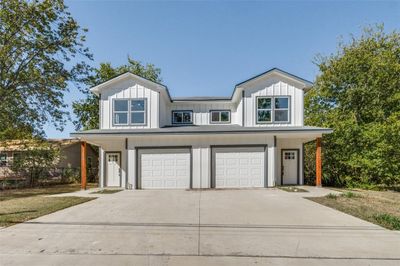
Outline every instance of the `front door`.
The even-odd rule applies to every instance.
[[[282,185],[294,185],[298,184],[299,173],[298,172],[298,150],[282,150],[282,169],[281,167],[282,175]]]
[[[106,181],[106,186],[120,186],[120,154],[118,153],[106,153],[106,177],[107,183]]]

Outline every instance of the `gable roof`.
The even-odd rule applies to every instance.
[[[271,69],[266,71],[250,78],[235,85],[235,88],[244,85],[244,84],[270,74],[275,73],[284,76],[288,78],[296,81],[300,83],[303,83],[305,87],[310,87],[314,84],[312,82],[295,75],[285,71],[278,68],[273,68]]]
[[[252,77],[235,85],[234,89],[231,96],[205,96],[183,97],[176,97],[172,98],[169,91],[168,87],[166,85],[156,82],[150,80],[130,72],[126,72],[118,75],[110,79],[91,88],[89,90],[97,95],[99,95],[102,89],[114,83],[130,77],[131,78],[147,83],[154,85],[157,88],[165,92],[170,102],[189,101],[232,101],[238,89],[247,83],[258,79],[263,77],[274,73],[284,77],[288,78],[297,82],[303,85],[303,90],[309,89],[313,84],[312,82],[282,70],[278,68],[273,68],[262,73]]]

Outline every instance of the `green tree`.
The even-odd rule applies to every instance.
[[[397,31],[386,33],[383,26],[367,27],[359,38],[352,36],[349,43],[340,43],[338,52],[327,57],[318,57],[317,64],[321,73],[317,78],[314,87],[305,96],[305,124],[334,128],[334,133],[324,137],[323,144],[323,153],[324,159],[323,178],[324,184],[335,185],[355,186],[364,185],[392,185],[400,183],[400,35]],[[314,156],[311,152],[306,163],[306,175],[313,176],[312,163]],[[307,147],[307,151],[313,151],[313,147]]]
[[[82,79],[88,75],[89,67],[85,62],[93,57],[84,45],[86,29],[81,29],[77,22],[68,11],[62,0],[25,1],[21,0],[1,0],[0,6],[0,139],[23,136],[23,133],[39,135],[43,132],[43,125],[49,122],[58,129],[62,129],[67,116],[63,96],[71,82],[78,84]]]
[[[161,82],[160,73],[161,75],[161,70],[152,64],[147,64],[145,65],[140,62],[128,57],[128,63],[118,67],[114,67],[109,63],[101,63],[99,68],[95,69],[93,74],[88,77],[85,81],[87,88],[82,90],[86,97],[85,99],[73,102],[73,111],[77,118],[74,123],[77,130],[82,129],[86,130],[99,128],[99,101],[98,97],[89,91],[89,88],[97,85],[115,77],[126,72],[130,72],[147,79],[156,82]]]
[[[11,168],[14,172],[18,173],[19,175],[28,177],[28,183],[31,187],[35,186],[40,178],[46,178],[50,169],[55,167],[60,159],[60,149],[59,145],[55,145],[48,142],[44,140],[38,139],[31,139],[29,140],[22,140],[18,142],[18,147],[19,145],[21,151],[14,155],[14,159]]]

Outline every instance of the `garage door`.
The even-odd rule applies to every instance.
[[[142,189],[185,189],[190,188],[191,156],[190,149],[145,149],[139,150],[139,182]]]
[[[245,147],[241,148],[213,148],[213,172],[214,184],[216,188],[232,188],[255,187],[264,187],[265,183],[265,147]]]

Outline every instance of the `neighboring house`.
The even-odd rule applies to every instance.
[[[165,189],[263,187],[271,187],[284,184],[303,184],[303,143],[317,139],[317,184],[320,185],[321,171],[321,136],[325,133],[332,133],[331,129],[306,126],[303,125],[304,94],[313,83],[275,68],[236,85],[230,97],[192,97],[172,98],[166,86],[145,79],[131,73],[125,73],[92,88],[92,92],[100,97],[100,129],[75,132],[70,135],[100,147],[100,187],[120,187],[132,189]]]
[[[80,162],[81,159],[80,154],[80,140],[76,139],[48,139],[47,142],[56,147],[60,148],[60,157],[55,167],[57,169],[61,171],[65,169],[79,169],[81,165]],[[29,140],[13,140],[0,144],[0,178],[16,176],[11,169],[14,159],[28,149],[33,148],[33,144],[31,145]],[[87,151],[87,167],[91,173],[98,170],[98,152],[96,149],[89,145]]]

